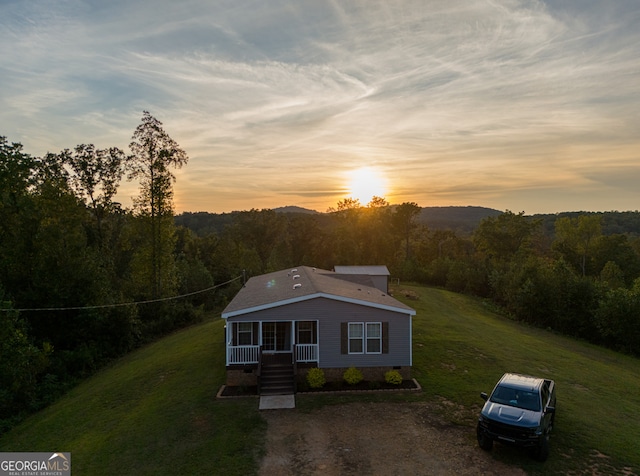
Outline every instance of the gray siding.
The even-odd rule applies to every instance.
[[[316,298],[310,300],[255,312],[229,318],[228,322],[263,321],[287,321],[318,320],[319,367],[324,368],[349,367],[407,366],[411,365],[411,319],[409,315],[325,298]],[[388,322],[388,354],[341,354],[341,322]]]

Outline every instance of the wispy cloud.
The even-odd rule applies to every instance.
[[[634,50],[640,42],[640,6],[635,2],[567,2],[523,0],[463,1],[360,1],[188,2],[54,2],[41,0],[0,5],[0,40],[9,47],[1,50],[0,132],[37,154],[85,142],[126,147],[143,109],[150,110],[192,157],[190,163],[177,174],[176,197],[179,209],[218,211],[294,203],[324,210],[345,194],[344,171],[373,163],[388,175],[390,202],[414,201],[424,205],[472,204],[531,211],[635,208],[639,196],[624,178],[636,175],[639,146],[640,59]]]

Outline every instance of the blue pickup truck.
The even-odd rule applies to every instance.
[[[531,448],[535,457],[542,462],[547,460],[549,453],[549,435],[553,427],[556,408],[556,393],[555,382],[552,380],[511,373],[505,373],[498,382],[489,397],[484,391],[480,395],[486,401],[478,418],[477,437],[480,448],[488,451],[492,450],[494,440],[504,444],[528,448]]]

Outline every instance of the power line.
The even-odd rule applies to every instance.
[[[45,311],[49,312],[54,311],[83,310],[99,309],[120,307],[161,302],[179,299],[207,292],[217,288],[231,283],[242,278],[242,276],[239,276],[228,281],[202,290],[175,296],[150,300],[121,303],[90,306],[65,307],[43,308],[32,308],[12,309],[0,308],[0,312],[3,311],[8,312],[12,311],[19,312],[26,312]]]

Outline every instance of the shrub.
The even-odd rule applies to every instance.
[[[362,372],[354,367],[350,367],[344,372],[343,377],[344,381],[350,385],[354,385],[357,384],[363,380],[363,376]]]
[[[385,373],[385,379],[386,383],[395,385],[399,385],[402,383],[403,379],[401,375],[398,371],[394,370],[390,370]]]
[[[322,369],[316,367],[308,370],[306,378],[307,382],[311,388],[321,388],[325,385],[326,381],[324,373]]]

